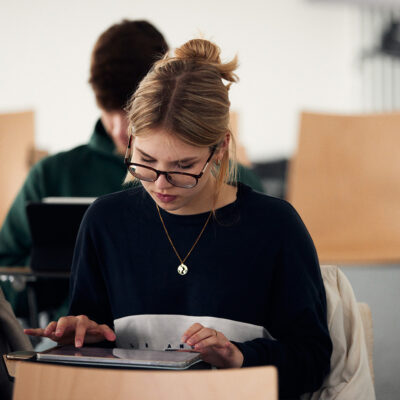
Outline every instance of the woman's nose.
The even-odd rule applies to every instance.
[[[160,175],[156,181],[155,182],[156,187],[159,189],[161,189],[170,188],[172,185],[167,179],[165,174],[160,174]]]

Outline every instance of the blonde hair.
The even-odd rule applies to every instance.
[[[231,83],[238,80],[234,72],[237,67],[237,57],[226,63],[222,63],[220,57],[220,48],[210,41],[194,38],[175,50],[173,55],[166,54],[162,59],[155,63],[152,69],[142,81],[131,99],[127,108],[130,126],[128,130],[136,136],[144,135],[154,128],[161,128],[170,133],[174,134],[183,141],[194,146],[212,148],[221,144],[229,131],[229,113],[230,103],[228,93]],[[217,181],[216,197],[224,182],[236,182],[236,169],[235,154],[230,154],[227,148],[219,166],[214,165],[212,169]],[[230,138],[235,149],[234,137],[231,133]],[[223,79],[229,83],[224,84]]]

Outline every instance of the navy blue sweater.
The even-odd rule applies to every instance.
[[[293,207],[284,201],[258,193],[239,183],[236,201],[218,210],[215,218],[211,219],[201,238],[186,262],[190,272],[183,277],[176,272],[179,262],[164,232],[154,202],[141,186],[101,197],[90,207],[83,220],[77,240],[72,270],[70,315],[83,314],[96,321],[116,328],[116,334],[128,338],[125,346],[147,347],[152,334],[159,334],[160,324],[149,328],[155,316],[179,316],[187,319],[186,329],[195,320],[207,317],[208,324],[221,331],[238,346],[244,356],[244,366],[271,365],[278,366],[281,396],[295,396],[318,389],[329,370],[332,347],[327,326],[325,293],[315,249],[307,230]],[[161,210],[167,229],[182,259],[192,246],[206,220],[208,213],[187,216],[175,215]],[[141,342],[136,336],[145,335],[145,329],[149,329],[149,338]],[[183,334],[182,327],[176,325],[179,337]]]

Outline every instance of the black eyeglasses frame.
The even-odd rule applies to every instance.
[[[217,147],[216,145],[212,147],[211,152],[204,165],[204,166],[199,174],[193,174],[184,172],[172,171],[164,171],[158,170],[152,167],[137,163],[131,163],[131,147],[133,135],[130,135],[124,159],[124,162],[128,170],[135,178],[148,182],[155,182],[161,175],[165,176],[168,182],[177,187],[190,189],[194,187],[198,184],[198,180],[202,177],[211,159],[215,153]],[[136,166],[148,169],[154,171],[157,175],[154,180],[143,179],[139,178],[132,173],[130,169],[131,166]],[[194,178],[196,181],[194,185],[188,186],[180,186],[173,183],[170,174],[188,176]]]

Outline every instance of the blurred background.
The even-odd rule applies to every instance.
[[[240,62],[238,73],[241,82],[231,86],[232,109],[236,112],[238,135],[255,170],[266,183],[266,191],[283,198],[285,194],[287,163],[295,153],[298,140],[300,113],[304,111],[345,114],[392,112],[400,110],[400,0],[303,0],[191,1],[97,0],[59,2],[47,0],[0,0],[0,113],[34,110],[35,147],[51,154],[87,142],[99,113],[88,80],[91,50],[99,34],[112,24],[125,19],[146,19],[155,25],[164,35],[171,47],[175,47],[194,37],[200,36],[214,41],[222,48],[222,59],[228,60],[237,54]],[[375,341],[374,364],[377,399],[396,399],[400,393],[400,383],[397,372],[400,365],[400,313],[400,269],[397,265],[341,265],[351,282],[358,300],[367,302],[372,310]]]
[[[2,112],[29,109],[35,109],[36,145],[53,153],[87,141],[98,114],[90,87],[87,83],[91,50],[99,34],[108,26],[122,19],[147,19],[158,27],[173,48],[191,38],[201,35],[217,42],[223,50],[222,55],[226,61],[238,53],[240,64],[238,72],[241,82],[231,88],[232,108],[239,113],[239,133],[251,160],[258,161],[290,156],[295,149],[299,110],[346,112],[373,111],[388,109],[400,104],[400,64],[391,58],[371,55],[379,47],[382,33],[395,13],[388,5],[379,8],[357,6],[357,3],[374,3],[370,1],[299,0],[279,1],[270,0],[185,2],[178,0],[151,2],[142,0],[84,1],[55,2],[48,0],[20,0],[10,1],[2,0],[0,18],[0,108]],[[394,98],[382,96],[379,85],[384,86],[390,78],[397,91]],[[372,87],[368,81],[368,77],[375,72],[378,79]]]

